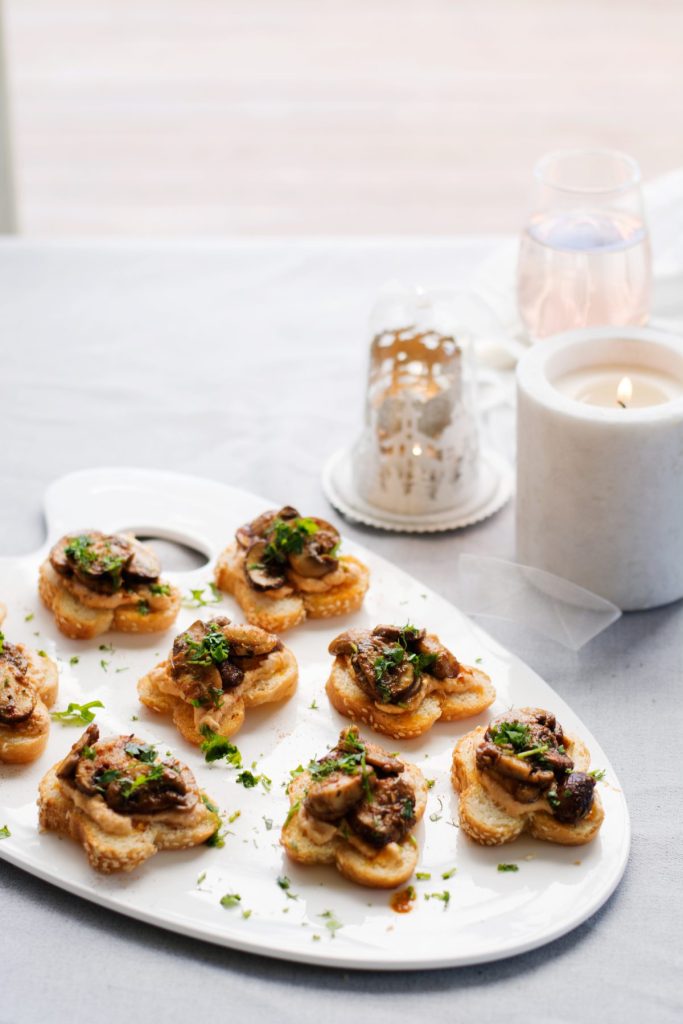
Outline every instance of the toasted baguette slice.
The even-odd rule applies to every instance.
[[[148,606],[132,593],[130,603],[124,603],[115,608],[99,607],[90,607],[71,592],[47,559],[39,569],[39,593],[46,607],[53,612],[57,626],[62,633],[72,639],[91,639],[109,630],[140,633],[153,633],[167,630],[176,619],[181,603],[180,591],[175,587],[171,587],[170,599],[162,610],[153,609],[145,610]]]
[[[360,562],[351,556],[340,557],[340,566],[348,568],[349,580],[327,591],[317,592],[295,592],[287,596],[273,597],[254,589],[246,579],[244,571],[245,550],[233,542],[223,551],[218,560],[215,572],[216,586],[235,597],[249,622],[271,632],[279,633],[298,625],[307,617],[323,618],[352,613],[360,608],[369,584],[369,570]]]
[[[463,666],[458,681],[462,683],[462,689],[449,693],[439,689],[428,693],[416,709],[395,713],[383,711],[370,699],[358,684],[346,656],[336,656],[326,686],[326,692],[335,709],[353,721],[366,724],[379,732],[397,739],[409,739],[424,734],[439,719],[450,721],[476,715],[491,705],[495,699],[495,691],[488,676],[478,669]]]
[[[493,846],[509,843],[525,832],[536,838],[563,845],[584,845],[596,837],[605,816],[599,793],[594,793],[593,805],[589,814],[574,825],[559,822],[551,813],[541,810],[524,811],[524,807],[495,785],[487,785],[487,780],[476,766],[476,748],[484,737],[485,727],[479,727],[460,739],[455,748],[452,765],[452,782],[459,795],[459,816],[461,828],[473,839],[482,845]],[[590,763],[590,753],[580,740],[567,737],[570,741],[566,748],[578,771],[586,771]]]
[[[106,831],[75,803],[69,792],[70,787],[57,777],[55,764],[40,782],[38,803],[40,828],[45,831],[53,831],[71,837],[82,845],[92,867],[101,873],[130,872],[160,850],[184,849],[201,844],[211,837],[220,826],[220,817],[200,800],[179,825],[154,820],[154,815],[140,815],[131,819],[134,826],[130,833],[114,834]]]
[[[400,843],[393,842],[378,851],[361,842],[356,847],[344,837],[339,829],[324,843],[313,842],[302,825],[302,816],[306,814],[303,805],[306,792],[312,780],[309,772],[303,772],[292,780],[288,788],[290,810],[282,830],[280,841],[291,860],[301,864],[334,865],[343,876],[356,883],[370,888],[391,889],[405,883],[412,875],[418,862],[419,849],[412,833]],[[415,815],[418,822],[423,818],[427,803],[428,787],[420,768],[404,761],[405,769],[403,777],[411,783],[415,792]]]
[[[223,710],[217,729],[212,730],[228,739],[239,731],[244,721],[246,708],[265,703],[274,703],[286,700],[295,692],[298,681],[298,666],[294,655],[286,648],[277,652],[281,667],[269,677],[250,684],[248,676],[234,691],[237,699]],[[185,700],[167,691],[173,681],[167,659],[138,681],[138,692],[141,703],[153,710],[171,716],[182,737],[194,744],[200,744],[203,739],[196,722],[195,708]]]
[[[0,762],[7,763],[24,764],[36,760],[44,751],[48,741],[51,723],[48,708],[52,706],[57,696],[58,684],[58,672],[56,664],[48,656],[41,656],[17,643],[29,663],[27,678],[38,694],[38,699],[32,713],[26,721],[11,726],[0,722]]]

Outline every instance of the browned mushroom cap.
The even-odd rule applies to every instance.
[[[73,538],[67,534],[61,538],[51,549],[48,557],[51,564],[55,571],[62,575],[70,575],[73,570],[66,555],[65,549],[71,542]],[[83,536],[90,536],[94,531],[84,531]]]
[[[291,506],[285,506],[278,510],[269,510],[263,513],[250,522],[239,527],[236,532],[236,539],[241,546],[247,548],[259,537],[264,537],[277,519],[287,520],[299,517],[299,512]]]
[[[596,782],[594,778],[586,773],[580,772],[574,772],[569,775],[561,786],[558,786],[556,798],[551,808],[554,815],[559,821],[569,824],[574,824],[586,816],[590,811],[592,807]]]
[[[380,624],[372,630],[373,635],[387,641],[396,643],[402,640],[409,645],[422,639],[425,635],[425,630],[414,627],[399,627],[394,625]]]
[[[415,794],[413,788],[406,780],[396,777],[377,780],[370,800],[365,799],[352,808],[347,817],[348,823],[355,833],[372,846],[376,848],[382,848],[392,842],[400,842],[409,832],[416,821],[415,810]]]
[[[278,567],[268,563],[264,560],[267,541],[262,538],[253,542],[246,552],[244,569],[247,579],[253,588],[260,591],[276,589],[284,585],[286,581],[283,571]]]
[[[302,551],[298,553],[293,552],[289,554],[289,563],[293,570],[302,576],[310,578],[320,578],[336,570],[339,563],[338,559],[334,553],[340,542],[340,536],[337,530],[324,520],[313,518],[319,529],[314,533],[309,535],[305,539]]]
[[[123,580],[123,574],[132,556],[131,546],[126,538],[103,534],[98,531],[69,536],[68,542],[63,548],[63,555],[66,559],[70,571],[85,585],[93,590],[104,593],[113,593],[121,587]],[[60,563],[61,555],[56,554],[56,562]]]
[[[116,737],[99,742],[94,746],[84,743],[87,733],[72,750],[68,760],[72,763],[76,754],[76,763],[71,775],[77,788],[87,796],[102,796],[109,807],[116,812],[131,814],[146,814],[169,809],[189,809],[196,804],[198,797],[195,780],[189,769],[174,760],[163,762],[157,761],[155,749],[132,735]],[[84,756],[87,747],[90,747],[88,755]]]
[[[363,636],[367,636],[367,631],[363,630],[354,629],[343,632],[331,641],[328,648],[329,653],[336,656],[341,655],[350,655],[357,652],[359,642]]]
[[[170,659],[171,672],[185,700],[190,701],[197,700],[202,704],[216,703],[223,689],[228,689],[238,684],[243,678],[243,672],[231,665],[228,659],[218,665],[209,658],[209,664],[200,664],[197,659],[197,649],[205,640],[212,626],[220,628],[229,625],[229,619],[222,617],[218,617],[207,623],[197,619],[187,630],[175,637]],[[220,670],[226,665],[225,676]]]
[[[80,738],[73,744],[69,752],[57,768],[56,773],[57,777],[63,779],[69,779],[74,777],[76,770],[81,758],[82,752],[89,747],[93,747],[99,739],[99,728],[96,723],[92,723],[87,728]]]
[[[13,725],[26,721],[31,715],[37,703],[37,693],[27,678],[28,663],[19,650],[14,646],[4,641],[0,655],[0,721],[9,725]]]
[[[313,816],[323,821],[331,822],[341,819],[363,796],[365,787],[372,784],[370,779],[374,780],[374,771],[366,770],[364,779],[360,770],[351,775],[341,771],[335,771],[325,778],[311,783],[304,804],[305,809]]]
[[[461,668],[459,661],[436,637],[429,635],[423,636],[415,643],[415,650],[420,654],[433,657],[435,661],[425,670],[437,679],[455,678],[460,674]]]
[[[132,557],[128,563],[125,570],[126,581],[134,585],[153,582],[158,579],[161,572],[161,566],[160,561],[156,553],[136,539],[130,538],[120,538],[128,543],[132,551]]]

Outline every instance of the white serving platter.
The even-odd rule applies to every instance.
[[[91,870],[79,845],[38,831],[35,798],[40,777],[80,735],[80,729],[53,723],[48,749],[36,764],[23,767],[0,766],[0,826],[7,824],[12,835],[0,842],[0,857],[72,893],[129,916],[212,943],[278,958],[347,968],[397,970],[444,967],[485,962],[524,952],[549,942],[581,924],[609,898],[622,876],[629,852],[630,834],[627,806],[613,770],[589,730],[543,680],[429,588],[371,552],[348,542],[344,548],[369,564],[373,580],[363,610],[350,618],[306,623],[284,636],[300,663],[299,691],[288,703],[252,710],[236,739],[245,763],[272,780],[271,790],[244,789],[226,764],[205,765],[198,750],[184,741],[168,721],[137,703],[136,680],[167,653],[176,630],[150,638],[111,633],[92,641],[71,641],[61,635],[36,595],[37,568],[51,543],[64,533],[83,528],[124,529],[185,542],[206,554],[211,563],[189,572],[164,572],[185,591],[207,587],[212,562],[239,524],[276,503],[209,480],[144,470],[104,469],[73,474],[52,484],[46,496],[48,539],[44,548],[30,556],[0,559],[0,599],[9,609],[3,628],[7,638],[45,650],[60,663],[60,692],[55,708],[100,698],[106,707],[96,715],[103,735],[132,732],[185,760],[228,818],[225,847],[161,853],[130,875],[102,877]],[[330,708],[323,689],[330,663],[326,645],[343,627],[409,621],[430,626],[464,662],[479,663],[492,676],[499,695],[492,714],[513,705],[538,705],[554,711],[565,728],[587,740],[595,766],[608,770],[600,787],[607,817],[598,838],[587,847],[556,847],[529,839],[492,850],[475,845],[457,828],[457,801],[448,776],[455,739],[487,717],[436,726],[421,740],[385,742],[419,764],[434,784],[425,818],[416,831],[420,847],[419,872],[431,872],[431,880],[413,881],[418,897],[408,915],[391,910],[389,893],[356,887],[331,868],[302,868],[288,862],[279,845],[279,829],[289,807],[284,788],[291,769],[328,749],[346,721]],[[219,605],[181,612],[177,631],[217,612],[240,619],[239,607],[227,596]],[[219,899],[228,892],[240,894],[240,905],[226,910]],[[500,862],[518,864],[518,872],[498,872]],[[278,875],[291,879],[289,894],[277,886]],[[449,903],[425,896],[449,891]]]

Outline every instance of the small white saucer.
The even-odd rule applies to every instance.
[[[499,453],[490,448],[484,448],[481,453],[478,483],[474,491],[456,506],[445,511],[418,516],[394,514],[370,505],[357,492],[353,481],[351,449],[339,450],[329,459],[324,468],[322,478],[323,489],[326,497],[335,508],[348,519],[377,528],[396,532],[419,533],[439,532],[461,528],[474,524],[494,514],[509,500],[513,490],[513,469]]]

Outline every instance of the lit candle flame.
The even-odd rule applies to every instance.
[[[421,446],[416,444],[412,449],[412,454],[415,456],[420,456],[422,453],[422,448]]]
[[[625,409],[632,398],[633,392],[633,387],[631,379],[628,377],[623,377],[620,382],[617,389],[617,404]]]

